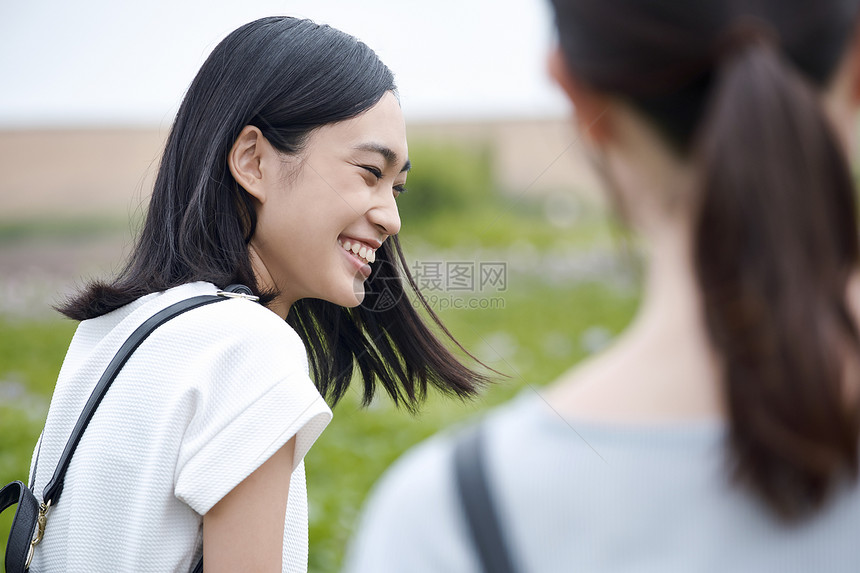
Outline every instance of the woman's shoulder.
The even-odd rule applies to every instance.
[[[256,302],[240,298],[231,298],[194,309],[160,327],[156,339],[167,344],[176,343],[186,346],[201,356],[222,356],[226,362],[239,363],[264,363],[274,370],[295,369],[306,373],[308,368],[305,346],[296,331],[284,320],[273,312]],[[215,286],[207,283],[197,283],[183,294],[183,299],[200,294],[216,294]]]
[[[454,433],[448,432],[433,437],[411,449],[392,465],[374,487],[364,507],[356,534],[349,545],[343,570],[347,573],[394,573],[398,571],[421,573],[432,571],[467,571],[471,560],[468,550],[460,541],[466,534],[465,524],[461,521],[458,513],[454,483],[448,474],[452,471],[451,456]]]
[[[191,327],[213,329],[223,334],[251,334],[257,337],[274,337],[281,341],[289,341],[301,344],[298,334],[287,322],[273,312],[257,302],[243,298],[227,298],[222,301],[195,309],[184,323]],[[194,283],[182,294],[191,296],[215,294],[219,291],[215,286],[208,283]]]
[[[490,441],[498,440],[497,430],[509,423],[519,427],[530,424],[534,407],[533,396],[524,395],[487,413],[479,420],[471,420],[443,431],[414,446],[399,458],[384,474],[374,487],[363,510],[356,537],[351,542],[344,571],[348,573],[411,571],[423,573],[433,571],[476,571],[478,566],[467,542],[468,532],[459,502],[454,475],[454,451],[462,436],[473,424],[482,423]]]
[[[491,410],[475,418],[446,429],[415,445],[399,458],[387,471],[379,489],[386,489],[386,483],[392,486],[397,482],[423,485],[422,487],[438,487],[438,481],[447,481],[454,473],[448,474],[448,468],[453,468],[453,451],[461,438],[474,424],[482,424],[488,439],[492,441],[504,439],[504,435],[530,433],[539,431],[541,413],[538,406],[536,395],[524,392],[514,399]]]
[[[190,367],[197,367],[207,364],[220,364],[224,370],[240,370],[255,364],[272,372],[291,372],[307,375],[308,365],[304,344],[294,329],[277,315],[258,303],[242,298],[227,298],[187,311],[160,325],[135,352],[138,362],[144,358],[148,369],[170,361],[174,356]],[[125,340],[150,317],[176,303],[201,295],[215,295],[219,289],[211,283],[196,282],[181,285],[164,291],[147,295],[106,315],[84,321],[79,327],[73,343],[74,355],[99,364],[113,356]]]
[[[475,424],[483,424],[488,443],[503,440],[509,435],[524,435],[544,431],[541,427],[543,413],[540,410],[537,395],[524,392],[514,399],[491,410],[478,417],[444,430],[417,444],[404,453],[386,472],[377,489],[389,491],[401,487],[397,484],[409,484],[410,488],[418,486],[424,491],[433,488],[439,489],[438,494],[445,494],[440,488],[447,488],[441,483],[453,483],[453,452],[462,436]],[[425,499],[438,499],[433,496],[426,496]],[[405,496],[409,496],[409,492],[403,492]]]
[[[189,340],[201,336],[208,338],[216,337],[222,340],[236,340],[261,345],[269,345],[303,347],[301,340],[293,328],[277,315],[258,303],[246,298],[225,298],[216,303],[205,305],[185,312],[159,327],[154,333],[160,338],[166,334],[182,336]],[[219,290],[215,285],[205,282],[195,282],[181,285],[162,292],[150,294],[107,315],[85,322],[92,323],[103,322],[102,327],[118,326],[127,322],[127,329],[143,323],[146,319],[176,303],[198,296],[216,295]]]

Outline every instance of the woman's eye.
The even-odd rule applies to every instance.
[[[399,195],[407,192],[408,191],[405,185],[399,185],[393,187],[395,193],[395,197],[399,196]]]
[[[372,166],[362,166],[363,170],[364,169],[375,176],[377,180],[382,179],[383,176],[382,171]]]

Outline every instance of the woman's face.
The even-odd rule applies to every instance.
[[[260,155],[261,189],[251,193],[257,200],[257,226],[250,243],[252,261],[262,286],[274,287],[282,294],[271,307],[285,316],[294,301],[304,298],[317,298],[348,307],[359,305],[364,297],[364,282],[370,274],[376,251],[388,237],[399,232],[400,222],[396,200],[405,183],[409,164],[404,120],[398,101],[389,91],[374,107],[354,118],[320,127],[311,133],[304,150],[296,157],[286,157],[278,153],[262,137]]]

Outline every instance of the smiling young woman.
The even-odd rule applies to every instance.
[[[485,378],[459,362],[419,317],[410,298],[418,300],[438,327],[451,338],[415,287],[396,238],[401,226],[396,203],[410,168],[404,123],[391,72],[367,46],[343,32],[305,20],[277,17],[258,20],[235,30],[214,49],[187,91],[166,144],[144,226],[127,263],[115,280],[93,282],[59,308],[66,316],[82,321],[72,342],[55,391],[33,470],[36,493],[42,490],[100,373],[132,330],[175,302],[238,284],[246,284],[262,304],[241,297],[189,311],[155,331],[133,354],[97,409],[71,460],[61,503],[53,508],[43,541],[35,550],[33,570],[187,570],[204,554],[206,571],[306,571],[307,515],[303,457],[332,417],[329,407],[344,395],[356,370],[368,402],[380,384],[398,405],[416,409],[431,385],[450,395],[470,397]]]

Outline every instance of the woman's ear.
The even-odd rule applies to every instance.
[[[261,203],[265,202],[266,197],[262,166],[263,156],[268,145],[259,128],[249,125],[243,128],[233,145],[228,156],[228,164],[231,173],[238,184]]]
[[[609,102],[607,97],[582,83],[571,74],[560,47],[555,47],[548,56],[547,65],[549,74],[564,92],[575,108],[575,116],[583,137],[590,139],[598,145],[604,143],[611,134],[611,126],[607,112],[609,108]]]

